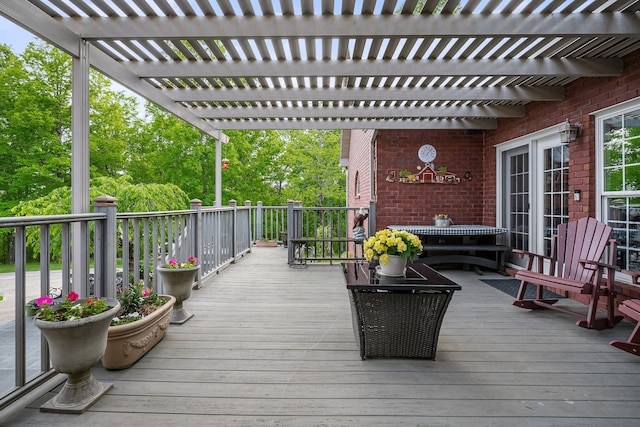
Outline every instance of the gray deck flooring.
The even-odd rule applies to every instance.
[[[454,295],[442,327],[436,360],[390,359],[361,360],[352,328],[349,302],[340,267],[319,266],[291,270],[287,265],[285,248],[257,248],[210,281],[205,288],[194,292],[184,307],[196,315],[182,326],[171,325],[166,338],[132,368],[112,372],[96,366],[93,371],[97,379],[114,383],[114,388],[83,415],[62,415],[39,412],[39,405],[53,395],[50,391],[0,423],[4,426],[168,426],[573,426],[637,426],[640,419],[640,359],[607,345],[611,339],[625,339],[634,325],[625,321],[608,331],[586,330],[575,326],[575,318],[553,311],[528,311],[511,306],[512,298],[478,280],[484,278],[502,278],[494,272],[479,276],[470,271],[445,270],[441,272],[464,287]]]

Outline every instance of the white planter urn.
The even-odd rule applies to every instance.
[[[388,255],[388,260],[386,264],[382,264],[382,261],[379,265],[379,274],[386,276],[391,276],[400,277],[406,275],[406,266],[407,260],[397,255]]]
[[[448,227],[450,224],[450,220],[448,219],[435,219],[435,226],[438,227]]]
[[[112,388],[112,384],[98,382],[91,373],[90,368],[101,360],[106,348],[108,330],[112,319],[117,313],[120,308],[120,304],[116,299],[108,298],[107,303],[110,309],[100,314],[80,319],[54,322],[34,319],[34,323],[41,331],[48,343],[51,362],[54,369],[59,372],[68,374],[68,379],[58,394],[40,407],[42,412],[71,413],[79,414],[84,412],[90,407],[103,395]],[[87,299],[76,301],[80,303],[86,303]]]
[[[171,314],[171,324],[183,324],[194,315],[187,313],[183,306],[183,302],[190,297],[195,277],[200,268],[199,264],[198,266],[185,268],[167,268],[158,266],[157,270],[162,280],[163,293],[174,296],[176,301]]]

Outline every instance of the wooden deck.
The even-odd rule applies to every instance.
[[[4,426],[44,425],[51,426],[392,426],[637,426],[640,418],[640,359],[607,345],[611,339],[627,338],[633,325],[626,321],[607,331],[585,330],[574,325],[575,318],[551,310],[531,312],[511,306],[512,298],[478,280],[485,278],[505,279],[495,272],[479,276],[470,271],[442,270],[445,275],[462,285],[463,290],[455,294],[445,317],[436,361],[400,359],[360,359],[351,323],[350,307],[340,267],[318,266],[291,270],[287,265],[285,248],[257,248],[209,282],[205,288],[194,292],[184,306],[196,316],[182,326],[171,325],[167,337],[137,364],[123,371],[107,371],[100,367],[93,368],[97,379],[115,383],[112,390],[83,415],[62,415],[39,412],[39,405],[53,395],[46,393],[0,422]]]

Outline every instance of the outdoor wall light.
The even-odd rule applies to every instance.
[[[571,124],[568,119],[559,127],[559,133],[562,143],[567,143],[574,142],[580,134],[582,129],[582,125],[578,122]]]

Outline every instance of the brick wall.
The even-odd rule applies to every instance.
[[[595,78],[583,78],[569,84],[565,89],[565,99],[560,102],[534,102],[526,105],[526,117],[515,119],[500,119],[496,130],[485,132],[486,165],[496,164],[494,145],[507,141],[562,123],[568,118],[571,123],[580,122],[583,126],[582,133],[575,142],[569,145],[570,154],[569,169],[569,191],[581,190],[582,198],[580,202],[569,201],[569,219],[576,219],[587,216],[597,216],[595,200],[596,190],[595,173],[595,119],[590,115],[597,111],[640,96],[640,51],[625,57],[623,75],[619,77]],[[485,191],[495,191],[496,177],[487,173]],[[488,192],[486,199],[491,199]]]
[[[377,228],[381,229],[391,224],[432,224],[435,213],[446,213],[457,223],[475,224],[482,223],[484,205],[482,192],[484,179],[483,160],[482,133],[457,130],[453,131],[431,130],[380,130],[377,136],[375,150],[378,168],[376,172]],[[403,168],[416,173],[425,165],[417,156],[418,148],[425,144],[431,144],[437,149],[435,168],[446,166],[449,172],[455,173],[462,181],[458,184],[409,184],[399,182],[398,174]],[[396,177],[395,182],[390,182],[385,178],[394,170]],[[467,171],[471,173],[472,179],[468,181],[463,178]]]
[[[368,207],[370,202],[375,199],[371,189],[371,143],[375,133],[373,130],[355,130],[351,132],[350,138],[348,168],[348,178],[347,182],[348,188],[348,206],[353,207]],[[356,174],[359,178],[360,184],[360,195],[356,195],[355,186]],[[350,214],[348,221],[351,227],[353,223],[353,214]]]

